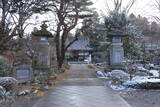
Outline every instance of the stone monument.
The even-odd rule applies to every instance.
[[[36,68],[50,68],[50,58],[51,60],[50,55],[51,57],[50,53],[50,49],[49,38],[52,37],[53,37],[51,33],[48,31],[47,30],[47,26],[44,22],[41,27],[41,30],[34,31],[32,34],[33,34],[33,38],[34,40],[37,44],[36,49],[35,51],[37,52],[37,56],[36,57],[37,63],[35,64]]]
[[[18,81],[19,83],[32,81],[33,77],[33,73],[32,69],[30,65],[23,64],[21,65],[20,65],[14,68],[14,76]]]
[[[35,48],[36,47],[34,51],[36,52],[36,56],[34,57],[34,61],[33,66],[35,78],[41,82],[41,83],[45,83],[48,79],[50,75],[51,71],[51,67],[52,63],[51,64],[52,55],[51,57],[52,53],[51,51],[52,47],[51,49],[50,39],[51,41],[53,37],[52,33],[47,30],[47,26],[48,27],[45,23],[45,22],[41,25],[41,29],[40,30],[36,30],[33,32],[32,33],[33,37],[32,35],[32,39],[36,44]]]
[[[127,35],[127,34],[119,30],[114,30],[108,33],[108,36],[112,38],[112,42],[110,48],[110,67],[113,68],[121,68],[123,65],[124,56],[124,52],[122,40],[122,37],[126,37]]]

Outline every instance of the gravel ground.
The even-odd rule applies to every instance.
[[[160,107],[160,90],[135,90],[137,91],[122,92],[119,94],[133,107]]]

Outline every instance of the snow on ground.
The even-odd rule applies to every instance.
[[[148,69],[143,68],[145,67],[140,67],[139,65],[139,70],[143,71],[145,70],[146,72],[153,74],[153,76],[136,76],[131,79],[133,80],[129,80],[129,74],[125,72],[122,70],[112,70],[112,71],[107,73],[107,74],[102,71],[96,71],[96,74],[98,78],[109,79],[111,80],[109,81],[107,81],[106,84],[108,86],[114,90],[127,90],[125,91],[133,90],[133,88],[129,88],[128,86],[132,86],[145,83],[145,84],[148,83],[159,84],[160,82],[160,78],[156,78],[159,77],[159,71],[157,70],[151,70],[146,71]],[[116,79],[118,81],[122,81],[122,85],[121,83],[119,84],[115,84],[113,80],[115,80]]]
[[[153,74],[154,77],[159,77],[160,73],[159,74],[160,71],[156,70],[150,70],[149,73]]]
[[[107,74],[101,71],[96,71],[96,74],[97,78],[105,79],[109,79],[108,78]]]
[[[132,85],[146,83],[148,82],[153,83],[160,83],[160,79],[159,78],[147,77],[139,76],[134,77],[131,81],[127,81],[122,84],[125,85]]]
[[[148,64],[150,68],[151,67],[154,68],[155,67],[154,64]]]
[[[143,77],[137,76],[135,77],[130,81],[131,80],[125,81],[122,85],[118,84],[120,85],[115,84],[111,81],[106,82],[106,85],[113,89],[114,90],[119,91],[123,90],[128,91],[136,90],[133,88],[131,88],[127,86],[132,86],[137,84],[150,83],[160,83],[160,79],[159,78],[147,77]]]
[[[140,71],[149,71],[147,69],[142,66],[137,66],[137,70]]]
[[[127,88],[121,85],[114,85],[110,80],[109,83],[108,81],[106,85],[113,89],[114,90],[118,91],[126,89]]]
[[[126,80],[130,79],[129,78],[129,74],[125,72],[122,70],[112,70],[112,71],[108,73],[108,76],[112,79]]]

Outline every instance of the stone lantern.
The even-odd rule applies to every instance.
[[[112,31],[108,33],[108,37],[112,38],[112,42],[110,48],[110,67],[113,68],[121,68],[123,65],[124,55],[124,51],[123,47],[122,38],[127,36],[127,34],[119,30],[112,30]]]
[[[33,32],[32,33],[34,41],[35,43],[36,41],[36,49],[35,51],[37,52],[37,56],[36,60],[37,58],[37,63],[35,64],[36,68],[49,68],[50,66],[50,55],[51,57],[50,53],[50,49],[49,38],[53,37],[51,33],[52,32],[47,31],[47,26],[44,22],[41,26],[41,30],[37,30]]]

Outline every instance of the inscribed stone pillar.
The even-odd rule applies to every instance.
[[[50,48],[48,40],[48,38],[44,37],[40,37],[39,45],[38,49],[39,55],[39,61],[40,65],[48,67],[50,66]]]
[[[110,64],[112,67],[115,66],[121,66],[123,62],[124,54],[123,43],[121,41],[121,37],[115,36],[117,37],[114,37],[112,38],[112,42],[110,50]]]

